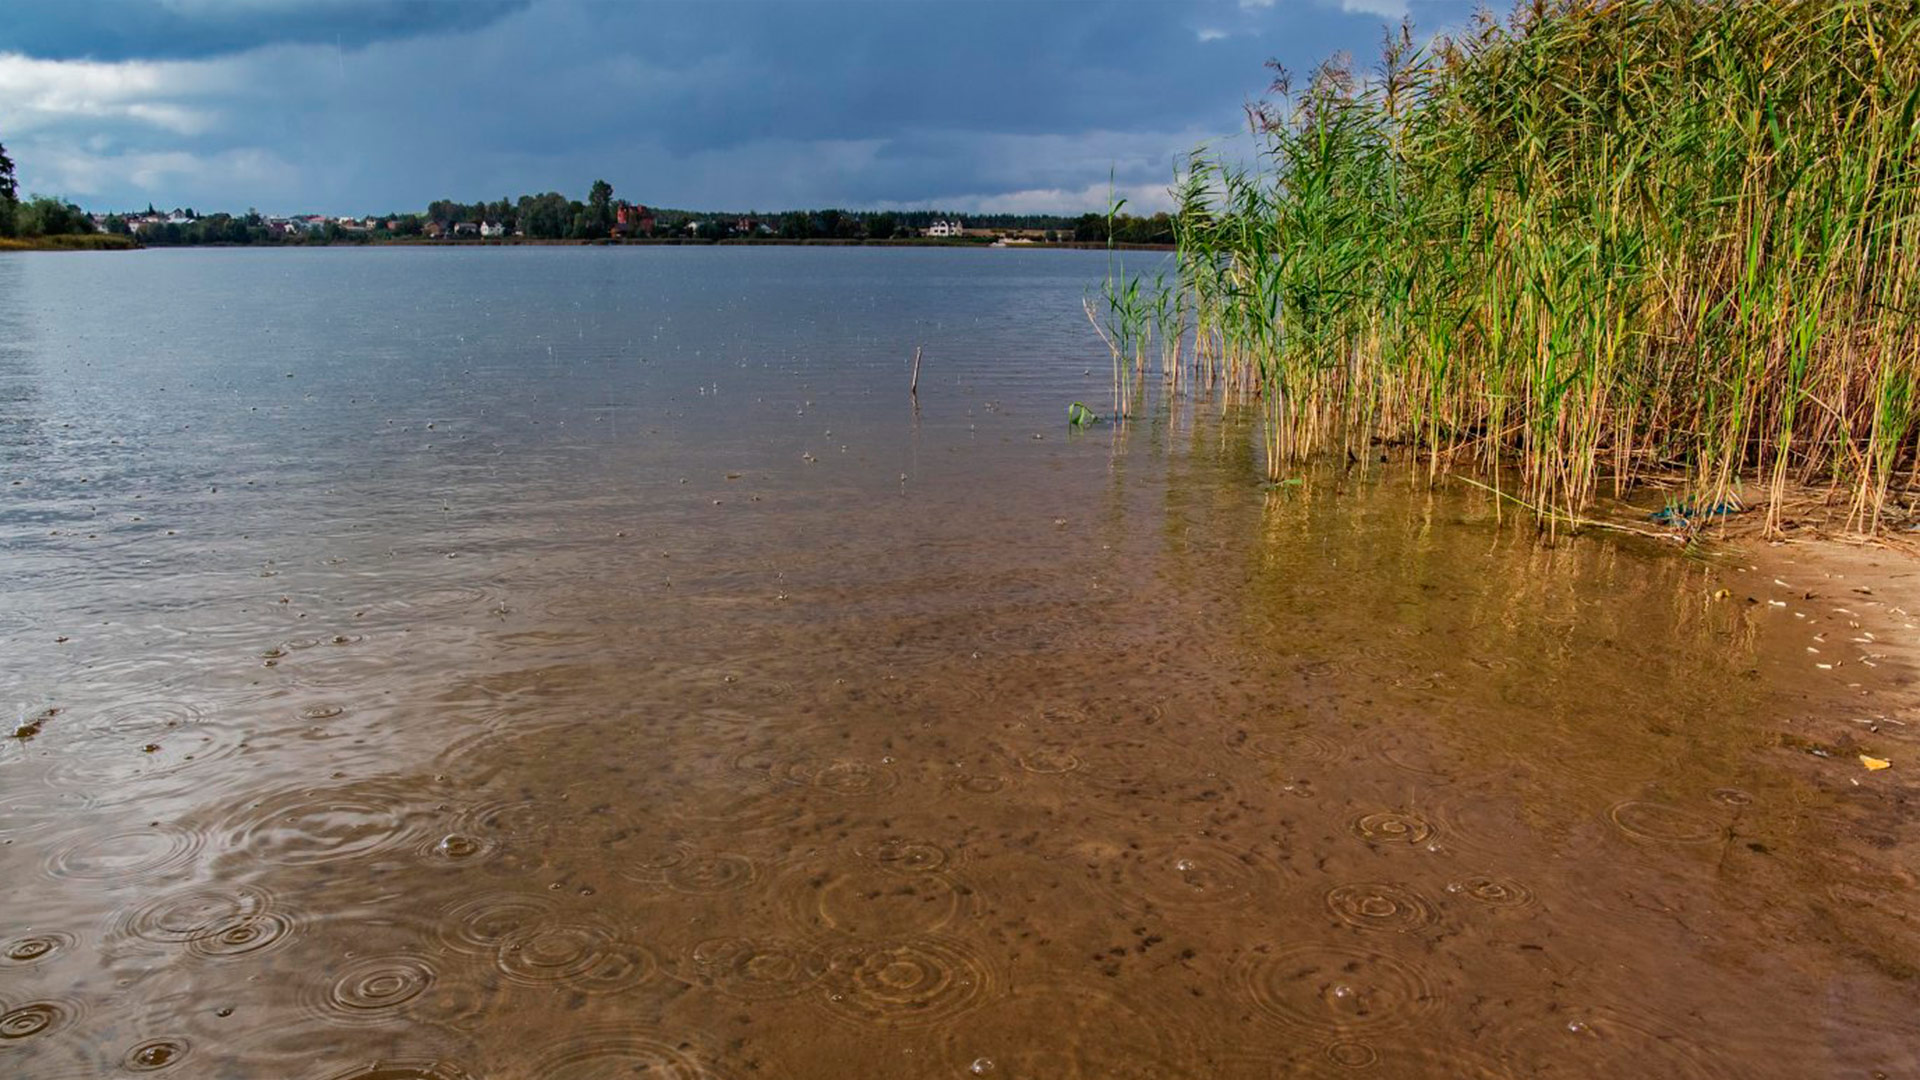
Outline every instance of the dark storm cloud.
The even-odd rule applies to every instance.
[[[53,59],[196,58],[248,50],[274,44],[324,44],[347,47],[479,27],[528,5],[530,0],[176,0],[121,0],[107,4],[82,0],[10,0],[7,17],[0,19],[0,50]]]
[[[1242,105],[1265,88],[1267,58],[1302,68],[1339,49],[1371,57],[1397,0],[1074,0],[1022,3],[969,0],[736,0],[714,3],[606,3],[542,0],[519,4],[322,4],[304,0],[180,0],[166,5],[106,5],[69,16],[30,6],[26,32],[0,18],[0,132],[30,184],[96,205],[214,205],[347,212],[415,208],[436,197],[478,199],[554,188],[579,198],[594,177],[610,178],[623,196],[669,206],[771,209],[796,205],[1089,208],[1102,202],[1109,177],[1135,201],[1157,198],[1178,158],[1198,140],[1228,137],[1243,125]],[[126,12],[196,28],[198,48],[126,30],[111,49],[88,42],[91,29]],[[1469,0],[1436,0],[1413,9],[1428,29],[1465,15]]]

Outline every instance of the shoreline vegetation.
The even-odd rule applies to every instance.
[[[139,246],[132,237],[99,233],[70,233],[27,237],[12,237],[0,236],[0,251],[73,251],[136,250]]]
[[[1406,26],[1389,35],[1379,68],[1361,75],[1335,60],[1298,85],[1277,68],[1270,99],[1247,109],[1259,163],[1245,167],[1196,149],[1175,185],[1176,268],[1148,279],[1113,269],[1086,312],[1113,357],[1115,416],[1140,412],[1154,365],[1166,394],[1212,394],[1256,409],[1269,481],[1311,458],[1343,455],[1359,468],[1394,451],[1421,460],[1431,477],[1481,475],[1552,528],[1578,523],[1604,491],[1618,498],[1653,477],[1685,476],[1669,505],[1695,529],[1733,512],[1764,508],[1765,532],[1776,534],[1789,493],[1806,484],[1845,501],[1848,530],[1871,534],[1912,513],[1920,472],[1920,0],[1789,0],[1773,5],[1693,0],[1541,1],[1420,48]]]

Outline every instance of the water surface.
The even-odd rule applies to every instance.
[[[1752,604],[1735,563],[1619,536],[1542,540],[1470,490],[1434,489],[1400,465],[1317,471],[1264,491],[1244,423],[1210,405],[1159,408],[1124,428],[1066,429],[1069,401],[1103,407],[1108,375],[1078,303],[1106,266],[1099,253],[914,250],[337,250],[0,257],[0,705],[37,735],[0,742],[0,1070],[15,1077],[785,1077],[1759,1077],[1915,1075],[1915,863],[1886,806],[1782,733],[1798,718],[1857,709],[1886,675],[1810,666],[1811,605]],[[917,409],[906,396],[908,357],[926,350]]]

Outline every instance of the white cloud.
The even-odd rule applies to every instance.
[[[204,134],[219,125],[220,113],[203,100],[232,91],[237,84],[236,69],[227,62],[45,60],[12,53],[0,53],[0,120],[8,131],[22,133],[86,123],[129,123],[187,136]]]
[[[94,142],[85,150],[51,140],[31,140],[21,143],[20,159],[31,164],[31,170],[22,169],[22,190],[75,199],[120,190],[194,190],[231,200],[241,206],[256,200],[259,192],[286,186],[294,181],[297,170],[270,150],[252,147],[235,148],[205,155],[178,150],[147,152],[105,152]]]
[[[1230,36],[1229,32],[1214,28],[1201,28],[1196,31],[1196,37],[1200,42],[1205,43],[1221,40]]]

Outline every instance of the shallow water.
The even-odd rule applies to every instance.
[[[1104,406],[1107,375],[1078,308],[1104,257],[1056,251],[433,249],[0,257],[0,704],[35,737],[0,740],[0,1063],[6,1076],[398,1077],[1606,1077],[1909,1076],[1920,1070],[1913,848],[1888,808],[1781,733],[1788,718],[1887,708],[1896,673],[1811,669],[1805,618],[1757,601],[1731,562],[1613,536],[1542,541],[1469,490],[1432,489],[1394,465],[1261,491],[1247,430],[1212,407],[1163,409],[1122,429],[1066,430],[1068,401]],[[906,398],[907,357],[926,346],[918,410]]]

